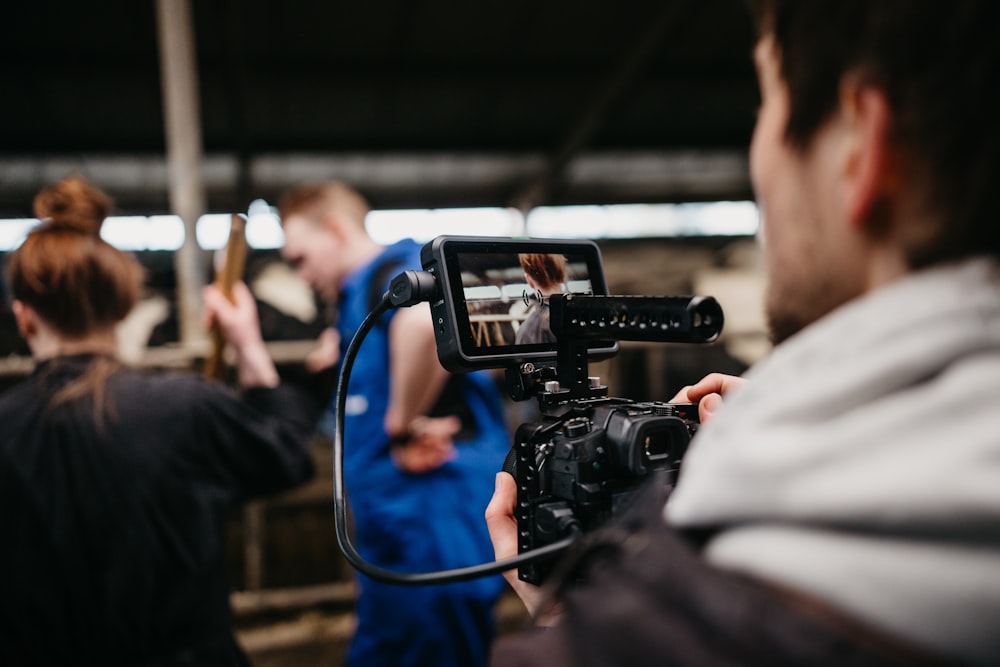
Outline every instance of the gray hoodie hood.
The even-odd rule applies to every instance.
[[[680,481],[664,512],[669,522],[682,527],[711,527],[721,529],[705,548],[709,560],[723,567],[746,572],[808,592],[886,631],[939,652],[983,664],[995,664],[1000,656],[1000,267],[988,260],[976,260],[920,272],[851,302],[785,342],[747,374],[748,384],[727,396],[726,405],[701,430],[685,458]]]

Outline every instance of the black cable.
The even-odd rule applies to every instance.
[[[348,503],[343,474],[345,411],[348,384],[353,363],[362,342],[379,318],[393,305],[401,305],[398,298],[390,300],[391,290],[384,294],[379,304],[364,320],[348,346],[342,362],[337,388],[337,404],[333,445],[333,500],[337,540],[343,555],[357,571],[383,583],[411,585],[443,584],[468,580],[498,573],[556,554],[566,549],[577,539],[578,533],[564,539],[505,560],[446,570],[418,573],[401,573],[385,569],[370,563],[363,558],[352,543],[348,528]],[[405,272],[414,275],[422,272]]]

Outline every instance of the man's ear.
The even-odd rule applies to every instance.
[[[349,223],[342,215],[335,211],[330,211],[323,216],[323,225],[325,229],[336,237],[341,242],[345,240],[349,231],[348,227]]]
[[[12,308],[19,334],[26,340],[35,335],[37,331],[37,316],[32,308],[19,300],[12,301]]]
[[[848,82],[843,85],[841,91],[841,109],[850,132],[850,143],[844,169],[846,208],[852,227],[856,229],[868,228],[873,231],[880,229],[886,224],[885,216],[897,183],[897,163],[890,136],[892,120],[892,111],[884,92],[877,87]]]

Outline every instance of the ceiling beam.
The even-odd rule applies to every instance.
[[[240,186],[240,157],[235,153],[209,153],[202,160],[201,171],[208,209],[213,212],[242,212],[248,204],[247,197],[273,200],[281,191],[307,181],[339,178],[356,185],[380,208],[423,208],[469,206],[507,206],[510,193],[544,168],[546,157],[540,153],[467,153],[430,152],[360,153],[275,153],[252,156],[245,166],[249,181],[245,191]],[[746,151],[727,150],[646,151],[580,152],[566,169],[555,203],[632,203],[726,199],[750,198]],[[0,157],[0,217],[29,217],[31,201],[37,190],[77,171],[108,192],[125,212],[147,214],[169,212],[167,164],[163,155],[147,154],[89,155]]]
[[[677,23],[681,8],[687,8],[687,3],[664,3],[660,12],[649,25],[620,64],[599,89],[578,119],[570,128],[546,162],[544,168],[518,191],[511,201],[511,205],[525,213],[532,208],[545,202],[553,185],[561,176],[570,162],[590,141],[603,122],[610,107],[625,95],[643,69],[665,40],[668,29]]]

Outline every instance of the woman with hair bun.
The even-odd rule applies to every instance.
[[[555,342],[556,338],[550,327],[549,297],[553,294],[565,292],[566,268],[566,260],[563,255],[547,253],[524,253],[519,255],[519,262],[524,272],[525,280],[532,291],[531,298],[532,303],[527,315],[516,330],[515,341],[516,345]]]
[[[204,293],[207,321],[217,323],[235,351],[242,396],[221,384],[190,375],[148,373],[129,368],[116,359],[114,330],[139,299],[144,275],[138,261],[101,240],[98,230],[112,205],[108,197],[80,177],[70,177],[40,192],[33,203],[41,222],[9,258],[8,279],[18,327],[37,364],[27,381],[0,396],[0,519],[8,538],[0,554],[0,665],[172,665],[247,665],[232,633],[222,527],[230,509],[242,500],[287,489],[310,478],[313,468],[307,445],[317,414],[315,404],[282,384],[261,338],[254,301],[244,284],[237,284],[233,305],[211,286]]]

